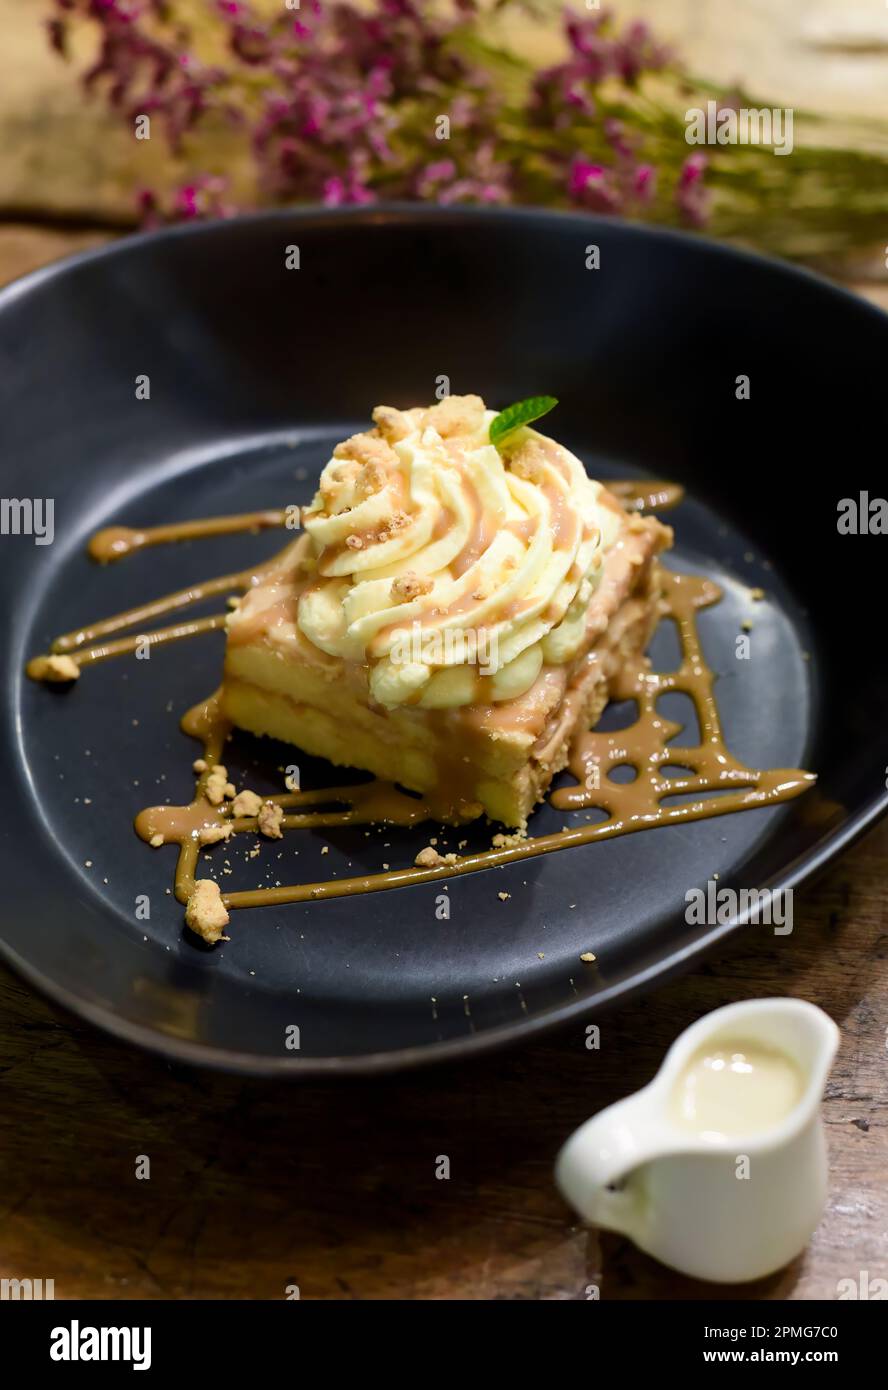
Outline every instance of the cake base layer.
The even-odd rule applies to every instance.
[[[435,818],[447,823],[461,823],[483,814],[511,828],[521,828],[557,773],[567,764],[573,734],[596,723],[608,701],[612,684],[627,663],[635,663],[649,641],[661,612],[657,566],[651,557],[636,569],[633,589],[611,615],[604,632],[572,668],[544,668],[535,686],[519,699],[502,705],[450,710],[424,710],[405,706],[389,709],[374,705],[328,667],[300,666],[296,682],[273,651],[250,645],[228,649],[222,706],[234,724],[252,733],[274,737],[340,766],[359,768],[423,794],[433,807]]]

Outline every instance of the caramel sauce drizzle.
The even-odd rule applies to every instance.
[[[89,540],[88,551],[92,558],[101,563],[113,562],[141,548],[212,536],[219,536],[279,527],[285,524],[287,513],[279,508],[249,513],[242,513],[140,529],[121,527],[110,527],[99,531]]]
[[[644,511],[649,510],[660,511],[672,509],[681,502],[686,492],[682,485],[673,482],[654,480],[618,480],[604,483],[603,486],[614,496],[620,500],[626,510],[633,511]]]
[[[750,770],[734,758],[725,745],[714,689],[715,675],[705,663],[696,626],[696,611],[720,600],[720,590],[710,581],[662,570],[662,614],[675,620],[683,656],[678,671],[655,673],[644,656],[623,669],[611,690],[611,699],[636,701],[638,716],[632,726],[612,732],[585,730],[575,739],[568,767],[576,782],[551,791],[549,803],[560,811],[602,810],[607,818],[468,855],[434,867],[409,867],[348,878],[222,893],[226,908],[292,903],[372,892],[448,878],[658,826],[702,819],[786,801],[812,787],[815,776],[795,769]],[[200,853],[208,849],[197,838],[202,827],[230,826],[232,835],[259,833],[256,817],[233,817],[229,803],[213,806],[204,794],[211,767],[219,762],[232,727],[221,712],[218,691],[182,717],[182,731],[201,742],[207,769],[198,776],[193,800],[186,806],[163,805],[146,808],[136,817],[135,830],[146,842],[158,835],[179,848],[174,895],[185,903],[193,888]],[[186,607],[209,596],[248,588],[274,560],[259,568],[205,581],[57,638],[51,647],[86,665],[134,650],[139,641],[167,642],[223,627],[224,613],[106,642],[111,633]],[[292,830],[387,823],[407,827],[434,818],[432,805],[388,783],[376,780],[354,785],[265,797],[286,810],[281,829]],[[143,531],[111,527],[93,537],[89,549],[94,558],[113,561],[143,546],[284,525],[287,513],[269,511],[185,523]],[[679,485],[657,482],[620,482],[605,484],[629,511],[675,506],[684,494]],[[657,712],[657,699],[669,692],[685,692],[694,702],[701,733],[699,745],[681,746],[668,743],[682,728]],[[616,782],[608,774],[624,763],[636,769],[634,781]],[[662,771],[667,765],[686,769],[687,776],[667,777]],[[670,797],[700,794],[678,804],[669,804]]]

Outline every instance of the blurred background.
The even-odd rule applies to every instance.
[[[394,196],[575,206],[691,227],[813,265],[888,304],[884,247],[888,239],[888,5],[879,0],[616,0],[606,9],[592,0],[431,0],[323,0],[0,0],[0,282],[62,255],[142,225],[297,201],[354,202]],[[712,99],[725,106],[793,107],[795,148],[789,157],[738,145],[695,150],[684,141],[684,110]],[[453,122],[451,137],[442,141],[435,119],[446,112]],[[137,138],[135,121],[150,116],[149,138]]]

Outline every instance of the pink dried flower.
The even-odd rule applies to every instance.
[[[330,205],[365,203],[389,196],[456,202],[550,201],[604,212],[635,211],[654,205],[657,176],[647,148],[654,138],[632,124],[631,90],[646,72],[662,68],[668,57],[641,22],[619,28],[607,12],[564,11],[565,60],[539,73],[529,69],[519,95],[479,47],[477,58],[463,40],[485,8],[473,0],[303,0],[298,9],[246,0],[189,0],[214,18],[226,57],[210,67],[198,57],[207,32],[180,18],[177,0],[54,0],[57,16],[49,25],[50,43],[63,52],[70,23],[79,18],[92,22],[98,37],[98,57],[84,79],[128,120],[141,113],[157,118],[171,146],[180,153],[211,112],[242,124],[253,158],[262,201],[314,200]],[[167,200],[150,191],[140,195],[139,207],[146,222],[224,215],[231,210],[223,183],[205,172],[195,174]],[[680,216],[699,223],[708,201],[690,162],[673,188]],[[532,0],[495,0],[494,12],[519,3],[532,13]],[[440,116],[450,118],[443,145]],[[678,160],[667,156],[663,167],[677,168]]]
[[[675,193],[675,199],[679,212],[688,223],[694,226],[701,226],[705,223],[708,209],[709,195],[703,183],[703,176],[708,164],[708,158],[698,151],[687,158],[682,167]]]
[[[653,200],[656,190],[656,172],[653,166],[649,164],[642,164],[637,166],[634,172],[632,182],[632,191],[637,200],[643,204],[649,203]]]
[[[620,209],[622,201],[619,190],[616,186],[612,172],[601,165],[590,162],[581,157],[576,157],[570,166],[568,187],[570,196],[574,202],[588,209],[599,212],[612,213]]]
[[[670,52],[666,47],[656,43],[647,24],[642,21],[637,21],[630,24],[615,44],[615,66],[623,81],[630,86],[634,86],[643,71],[660,71],[670,61]]]
[[[172,206],[174,220],[192,220],[209,216],[218,217],[233,216],[235,211],[226,201],[227,181],[219,176],[203,175],[180,187],[174,194]]]

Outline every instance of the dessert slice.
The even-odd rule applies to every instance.
[[[457,823],[484,814],[511,827],[521,827],[566,761],[573,733],[598,720],[618,672],[642,652],[660,615],[656,554],[671,542],[671,532],[654,519],[628,514],[567,449],[525,425],[496,447],[489,440],[494,413],[475,395],[404,411],[380,405],[373,413],[375,427],[338,445],[321,475],[319,492],[303,515],[304,529],[242,601],[229,620],[223,691],[223,708],[236,726],[280,739],[336,764],[360,768],[423,794],[437,819]]]

